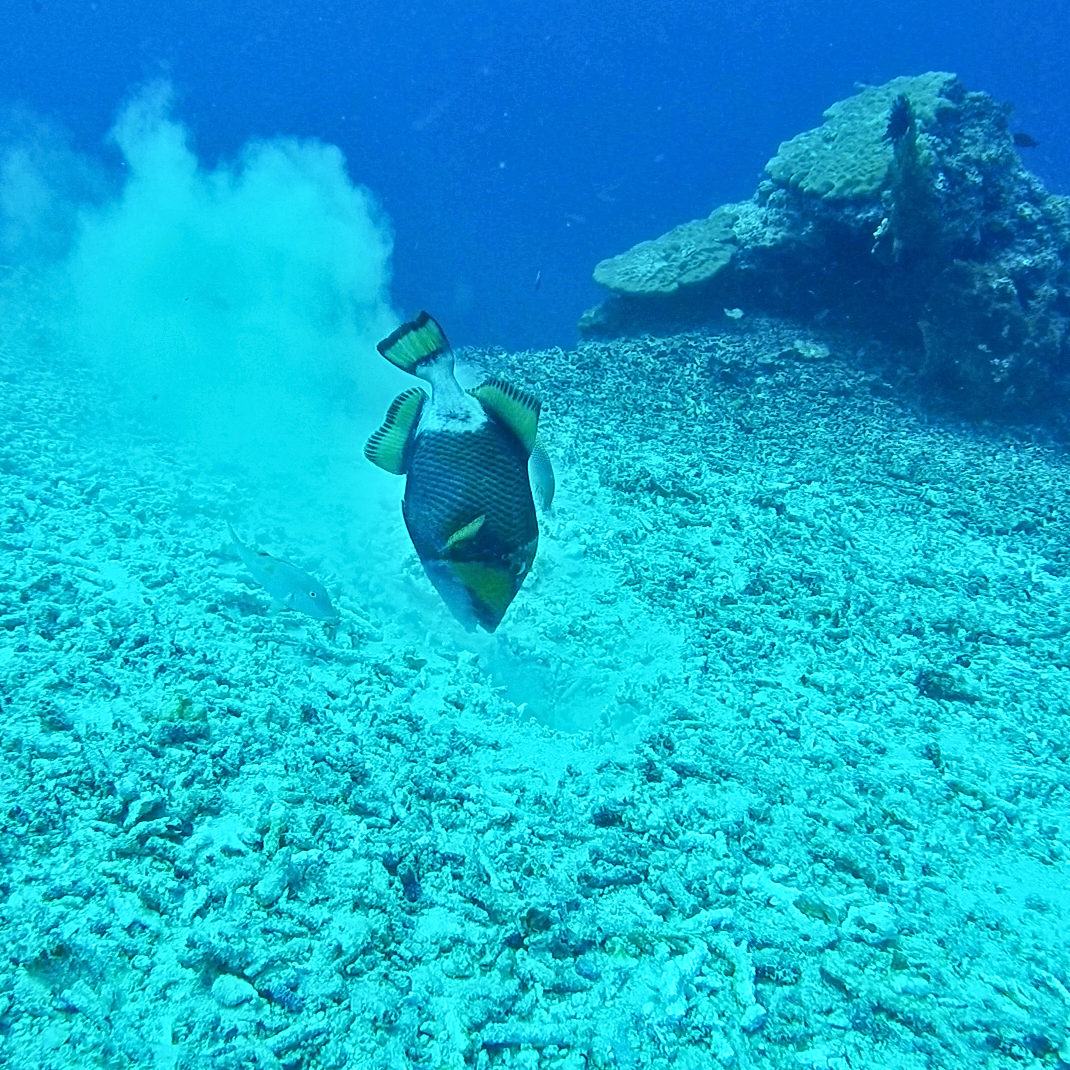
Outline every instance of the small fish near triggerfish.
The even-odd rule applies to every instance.
[[[390,473],[407,476],[402,512],[411,540],[427,575],[455,617],[471,632],[477,624],[494,633],[532,566],[539,541],[532,484],[543,508],[548,508],[553,494],[552,467],[537,438],[541,403],[531,395],[493,377],[467,393],[456,379],[454,354],[439,324],[424,311],[377,344],[381,355],[401,369],[428,382],[431,396],[417,386],[398,396],[389,407],[384,423],[370,438],[365,448],[366,458]]]
[[[305,614],[319,620],[335,620],[338,615],[325,588],[309,574],[289,562],[250,548],[239,539],[232,526],[228,523],[229,532],[243,563],[253,578],[274,599],[285,607]]]

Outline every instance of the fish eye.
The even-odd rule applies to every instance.
[[[314,599],[318,596],[317,595],[315,591],[309,591],[309,596]]]

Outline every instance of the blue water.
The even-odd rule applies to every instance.
[[[10,0],[4,6],[4,55],[0,70],[0,102],[21,104],[62,124],[80,150],[98,155],[121,100],[146,80],[167,76],[177,90],[176,116],[189,127],[202,162],[232,158],[250,137],[315,137],[342,148],[353,180],[370,188],[383,205],[396,233],[393,293],[399,312],[433,308],[460,344],[522,346],[570,343],[579,314],[600,298],[589,277],[593,263],[721,204],[750,197],[761,169],[780,141],[817,124],[823,108],[851,93],[854,83],[937,69],[956,72],[967,86],[1014,103],[1014,123],[1041,142],[1026,162],[1055,192],[1070,189],[1070,5],[1064,0],[839,3],[683,2],[402,3],[326,2],[317,3],[105,0],[93,3]]]

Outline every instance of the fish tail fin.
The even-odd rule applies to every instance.
[[[227,524],[228,530],[232,540],[236,545],[240,546],[242,545],[241,541],[238,537],[231,523],[228,520]]]
[[[404,323],[376,346],[380,354],[402,370],[411,373],[421,364],[450,349],[449,343],[439,324],[424,310],[414,320]]]

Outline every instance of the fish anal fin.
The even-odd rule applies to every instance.
[[[376,346],[380,354],[403,371],[412,373],[419,364],[450,348],[448,340],[438,323],[427,312],[423,311],[414,320],[404,323]]]
[[[494,377],[469,392],[489,411],[510,428],[524,446],[526,453],[530,454],[536,442],[541,404],[533,395]]]
[[[446,544],[446,551],[454,548],[458,545],[475,537],[483,526],[486,519],[486,514],[481,514],[470,522],[464,525],[448,537]]]
[[[372,434],[365,446],[364,453],[368,460],[392,474],[401,475],[405,473],[408,446],[420,415],[426,396],[421,388],[415,387],[397,396],[391,404],[380,428]]]

